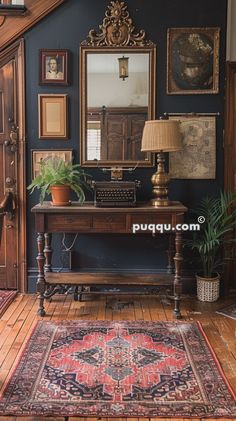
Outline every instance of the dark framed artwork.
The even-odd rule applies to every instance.
[[[216,116],[202,115],[193,115],[190,113],[189,115],[185,114],[181,115],[178,114],[169,116],[169,119],[180,120],[180,128],[182,135],[183,148],[178,151],[169,153],[169,174],[171,178],[180,179],[215,179],[216,175]]]
[[[219,92],[219,42],[220,28],[169,28],[167,34],[167,94],[215,94]]]
[[[39,83],[49,85],[69,85],[69,50],[54,50],[44,49],[39,51],[39,61],[40,65],[39,67],[40,71],[39,76]]]
[[[63,140],[68,139],[68,94],[38,94],[38,115],[39,137],[41,139],[61,139]]]
[[[38,175],[39,175],[40,168],[40,164],[42,161],[55,160],[63,160],[66,162],[72,162],[73,156],[73,150],[71,149],[62,149],[58,150],[50,149],[42,150],[32,150],[32,179],[33,179]]]

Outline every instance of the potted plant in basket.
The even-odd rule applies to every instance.
[[[219,297],[220,275],[217,270],[230,256],[226,256],[227,247],[234,240],[231,235],[236,224],[236,210],[231,208],[235,198],[231,192],[223,192],[218,198],[208,197],[202,199],[198,208],[192,212],[204,218],[205,220],[201,227],[200,231],[194,232],[192,238],[185,241],[185,245],[189,246],[193,251],[195,250],[199,255],[202,267],[202,272],[196,275],[197,281],[197,293],[199,301],[216,301]]]
[[[36,176],[32,182],[27,188],[29,190],[33,193],[35,189],[40,190],[40,203],[42,204],[45,198],[45,195],[51,193],[52,197],[52,204],[55,206],[63,206],[70,205],[70,191],[73,190],[76,194],[80,203],[83,203],[85,199],[84,188],[88,188],[88,175],[81,169],[79,164],[73,164],[70,162],[66,162],[61,159],[50,159],[49,161],[40,161],[40,166],[39,175]]]

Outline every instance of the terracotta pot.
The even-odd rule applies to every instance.
[[[206,278],[202,276],[197,274],[196,276],[197,282],[197,294],[198,300],[205,302],[213,302],[217,301],[219,297],[220,287],[220,276],[218,273],[214,273],[215,276],[211,278]]]
[[[71,204],[70,197],[70,190],[71,192],[70,186],[66,185],[53,185],[55,186],[51,186],[52,204],[54,206],[68,206]]]

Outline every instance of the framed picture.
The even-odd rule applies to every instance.
[[[68,94],[38,94],[38,113],[39,135],[39,139],[68,139]]]
[[[219,40],[220,28],[169,28],[167,35],[167,94],[215,94],[219,92]]]
[[[40,71],[39,76],[39,84],[46,84],[69,85],[69,50],[53,50],[45,49],[39,51],[39,62],[40,66],[39,67]]]
[[[32,179],[34,179],[39,173],[40,168],[40,164],[42,161],[55,160],[63,160],[66,162],[72,162],[73,157],[73,153],[72,149],[67,149],[55,150],[49,149],[51,150],[32,150]]]
[[[205,116],[201,115],[197,116],[175,115],[177,116],[170,116],[169,119],[180,119],[183,144],[183,149],[179,151],[169,153],[169,174],[171,178],[182,179],[215,179],[216,173],[216,116]]]

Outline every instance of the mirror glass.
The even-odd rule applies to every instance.
[[[128,48],[112,50],[104,48],[81,48],[81,164],[88,166],[109,165],[130,166],[134,165],[143,166],[149,166],[153,165],[150,153],[141,153],[141,143],[143,128],[146,120],[155,118],[154,101],[155,91],[154,48]]]

